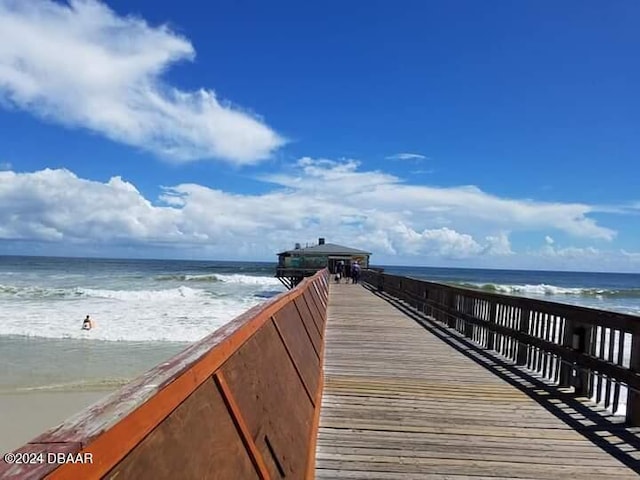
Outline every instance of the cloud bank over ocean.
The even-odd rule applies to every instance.
[[[281,172],[262,176],[261,180],[272,184],[271,190],[260,194],[239,194],[192,183],[165,186],[158,199],[148,199],[131,183],[118,176],[103,183],[81,178],[67,169],[49,169],[28,173],[0,172],[0,240],[16,241],[66,242],[70,245],[152,245],[173,248],[197,248],[205,254],[270,259],[273,253],[297,240],[314,239],[309,235],[331,235],[331,241],[357,246],[376,252],[378,257],[406,261],[417,258],[461,260],[513,258],[515,253],[525,257],[568,260],[605,259],[611,255],[632,264],[638,258],[627,252],[612,252],[592,247],[563,246],[550,242],[548,232],[557,232],[583,242],[608,242],[616,236],[615,231],[599,224],[588,216],[598,208],[586,204],[541,202],[497,197],[472,186],[443,188],[409,184],[398,177],[378,171],[361,169],[355,160],[337,161],[305,157]],[[510,235],[532,230],[541,231],[540,247],[518,252],[511,246]]]

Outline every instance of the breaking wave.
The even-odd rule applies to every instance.
[[[529,295],[562,296],[604,297],[607,298],[640,298],[640,288],[624,289],[591,288],[583,287],[562,287],[546,284],[529,284],[519,285],[484,283],[474,283],[462,282],[455,285],[469,288],[480,289],[486,291],[510,294]]]
[[[160,275],[154,278],[155,280],[162,281],[183,281],[206,282],[216,282],[220,281],[217,275],[213,274],[190,275],[188,274],[170,274],[168,275]]]
[[[8,285],[0,285],[0,295],[12,296],[18,298],[32,299],[45,298],[76,299],[85,298],[102,298],[128,301],[129,300],[165,300],[191,298],[203,296],[211,296],[211,293],[206,291],[183,286],[175,288],[162,290],[120,290],[98,289],[78,287],[70,288],[47,288],[32,286],[24,287]]]
[[[259,285],[269,286],[270,285],[281,285],[279,281],[274,277],[237,274],[171,274],[169,275],[162,275],[155,277],[156,280],[161,281],[211,282],[219,282],[236,284]]]

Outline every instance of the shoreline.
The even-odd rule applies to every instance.
[[[2,435],[0,435],[0,453],[10,452],[20,447],[46,431],[62,423],[68,418],[78,413],[114,391],[109,389],[87,391],[25,392],[10,392],[0,394],[0,425],[2,425]]]
[[[185,343],[87,341],[74,339],[51,339],[0,335],[0,453],[6,453],[16,449],[119,389],[148,370],[171,358],[187,347]]]

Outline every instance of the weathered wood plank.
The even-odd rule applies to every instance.
[[[329,480],[338,479],[367,480],[398,480],[398,474],[394,472],[381,472],[363,471],[340,469],[341,470],[318,468],[316,478]],[[405,473],[400,477],[404,480],[512,480],[513,477],[482,476],[454,475],[448,474],[444,475],[436,474],[426,474],[424,473],[414,474]],[[521,477],[520,480],[534,480]]]
[[[630,479],[637,480],[637,475],[630,470],[621,470],[617,468],[578,467],[561,465],[552,465],[548,466],[519,464],[511,462],[479,462],[464,460],[449,460],[437,462],[431,459],[424,461],[415,458],[389,457],[379,458],[375,461],[366,461],[366,458],[330,459],[319,458],[317,464],[319,468],[334,469],[360,470],[368,473],[375,472],[387,472],[395,474],[395,479],[404,479],[406,474],[422,474],[424,479],[433,474],[442,475],[464,475],[495,476],[516,479],[539,479],[548,480],[569,479],[582,480],[586,479],[593,480]],[[367,478],[373,478],[370,474]]]
[[[627,464],[640,461],[638,435],[601,408],[595,408],[585,399],[578,409],[567,401],[578,402],[563,389],[546,390],[533,381],[522,381],[532,389],[525,393],[468,356],[480,358],[481,354],[463,345],[460,334],[450,331],[436,335],[360,285],[340,285],[330,286],[324,357],[325,380],[317,448],[316,479],[426,479],[445,478],[458,480],[488,478],[552,479],[563,478],[590,479],[639,478]],[[593,432],[597,432],[598,446],[593,442]],[[497,365],[499,361],[487,360],[484,364]],[[536,402],[531,393],[543,398]]]

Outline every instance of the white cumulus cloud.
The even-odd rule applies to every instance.
[[[640,261],[640,252],[630,252],[624,249],[621,249],[620,252],[624,257],[634,260],[636,260]]]
[[[498,233],[497,235],[490,235],[485,238],[486,242],[486,246],[484,252],[490,255],[496,255],[505,256],[514,254],[511,248],[511,244],[509,238],[508,233],[503,231]]]
[[[184,91],[163,82],[162,74],[178,61],[193,60],[195,52],[191,43],[165,26],[151,26],[142,19],[131,16],[119,16],[105,5],[95,0],[70,0],[68,4],[44,0],[0,0],[0,100],[5,104],[31,112],[49,121],[72,127],[86,128],[119,142],[147,150],[176,161],[187,161],[204,158],[217,158],[236,164],[250,164],[266,158],[284,143],[284,139],[257,117],[220,100],[213,90]]]
[[[0,172],[0,238],[11,240],[29,240],[109,243],[116,241],[150,242],[159,241],[180,241],[182,234],[180,230],[179,211],[171,208],[154,206],[140,194],[134,186],[117,176],[104,183],[81,179],[70,171],[46,169],[35,173],[18,174],[11,172]]]
[[[588,205],[539,202],[496,197],[472,186],[444,188],[406,184],[399,178],[380,171],[364,170],[356,160],[335,161],[305,157],[284,171],[263,177],[272,184],[271,190],[258,194],[239,194],[192,183],[164,186],[160,198],[148,199],[131,182],[116,176],[105,182],[84,179],[67,170],[45,170],[27,173],[0,171],[0,240],[11,241],[31,240],[72,245],[102,245],[123,244],[161,246],[169,248],[198,250],[211,258],[237,258],[249,255],[253,258],[272,258],[274,252],[291,247],[296,240],[304,243],[323,236],[329,241],[375,252],[377,257],[411,262],[436,263],[441,260],[498,262],[501,266],[519,260],[522,255],[514,255],[509,236],[514,233],[557,230],[583,241],[612,239],[615,232],[586,217],[594,208]],[[557,247],[547,242],[543,251],[529,252],[532,259],[565,260],[597,259],[604,252],[592,247]]]
[[[414,153],[397,153],[386,157],[386,159],[393,160],[423,160],[427,158],[425,155]]]
[[[302,196],[318,198],[329,204],[339,198],[341,208],[353,208],[357,213],[373,211],[379,221],[384,219],[385,227],[389,228],[399,220],[410,218],[418,231],[425,221],[427,227],[440,226],[458,226],[465,229],[483,232],[488,228],[494,231],[535,230],[551,227],[577,237],[613,240],[616,234],[614,230],[598,225],[588,214],[597,210],[589,205],[578,203],[557,203],[501,198],[485,192],[474,186],[444,187],[405,184],[399,177],[378,171],[361,171],[359,161],[347,160],[340,162],[324,159],[302,158],[294,171],[268,175],[264,179],[296,191]],[[394,212],[390,220],[386,220],[389,212]]]
[[[548,244],[543,247],[539,252],[542,256],[563,258],[570,259],[596,259],[603,253],[598,249],[594,247],[575,247],[571,246],[567,247],[555,247]]]
[[[400,246],[402,251],[413,255],[420,254],[453,259],[460,258],[464,258],[479,254],[483,249],[471,235],[458,232],[452,229],[445,227],[434,229],[425,229],[419,233],[401,222],[391,229],[390,233],[394,243]]]

